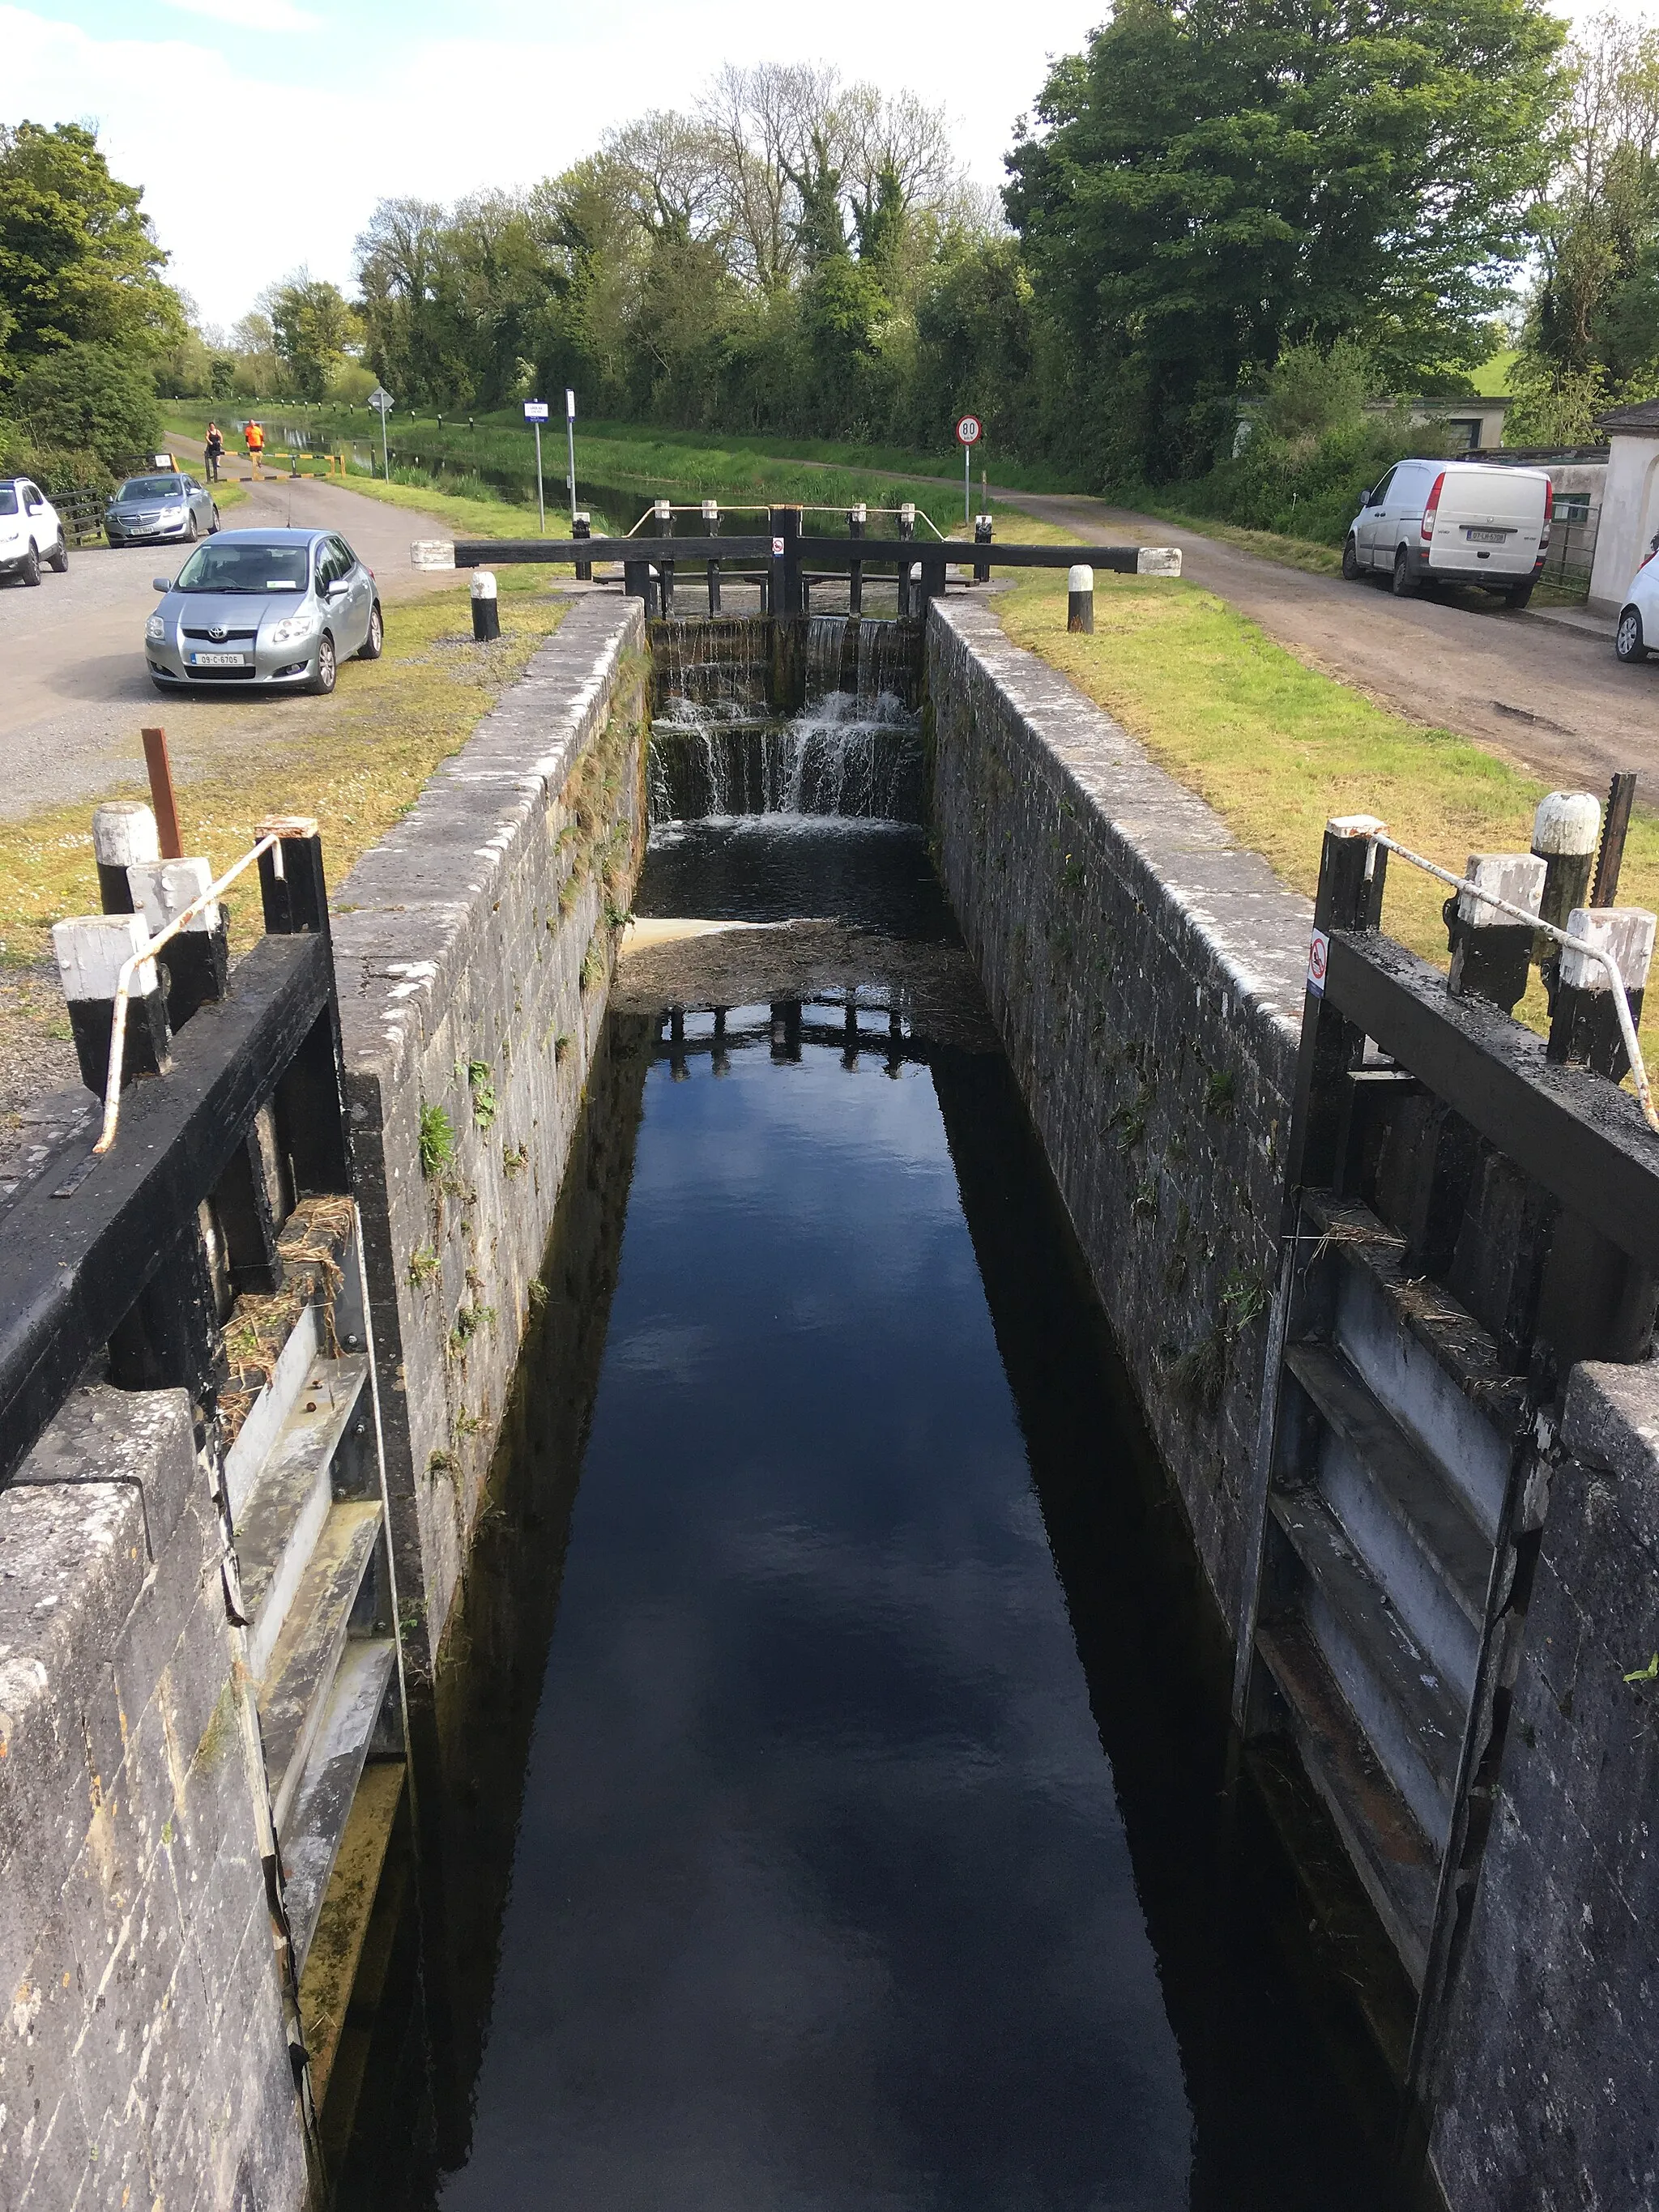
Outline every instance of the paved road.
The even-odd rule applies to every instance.
[[[6,765],[0,817],[17,817],[54,800],[105,795],[115,783],[143,775],[138,729],[165,710],[174,760],[185,774],[208,764],[215,752],[233,743],[282,742],[284,717],[305,716],[302,702],[183,698],[163,708],[145,674],[142,652],[143,623],[155,602],[150,579],[178,567],[177,550],[98,548],[72,553],[67,575],[46,573],[40,587],[0,586],[0,753]],[[390,506],[325,482],[249,484],[247,501],[226,512],[227,528],[270,524],[339,527],[374,571],[388,603],[427,590],[454,587],[454,574],[413,570],[408,552],[411,539],[452,535],[447,526],[418,512]]]
[[[1565,786],[1603,791],[1614,769],[1638,769],[1650,799],[1659,799],[1659,659],[1635,668],[1618,664],[1608,640],[1509,609],[1484,594],[1395,599],[1384,585],[1344,581],[1291,569],[1182,527],[1088,498],[999,493],[1005,502],[1077,533],[1080,541],[1173,544],[1182,549],[1184,574],[1237,607],[1301,659],[1412,718],[1479,739],[1536,774]]]

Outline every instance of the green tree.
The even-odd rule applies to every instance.
[[[1537,0],[1121,0],[1085,51],[1055,65],[1039,102],[1039,131],[1024,134],[1011,155],[1007,211],[1024,241],[1040,310],[1055,323],[1095,399],[1092,453],[1103,468],[1170,476],[1202,470],[1231,424],[1231,398],[1242,380],[1267,370],[1287,345],[1355,338],[1396,390],[1482,357],[1486,325],[1525,246],[1528,207],[1548,173],[1550,134],[1563,89],[1556,59],[1564,30]]]
[[[140,206],[142,192],[112,178],[91,130],[73,123],[49,129],[27,120],[14,128],[0,127],[0,380],[10,380],[28,363],[67,344],[109,344],[143,356],[184,337],[185,325],[181,303],[161,275],[167,260]]]
[[[9,398],[9,408],[21,421],[36,447],[93,453],[111,470],[118,472],[155,446],[162,428],[155,390],[148,371],[116,348],[106,344],[76,343],[61,346],[30,363]]]
[[[1594,414],[1614,398],[1650,389],[1659,369],[1659,29],[1602,16],[1567,50],[1573,82],[1567,133],[1558,173],[1540,216],[1541,270],[1530,300],[1521,351],[1509,381],[1517,403],[1510,417],[1508,435],[1522,442],[1571,441],[1594,436]]]
[[[359,343],[362,334],[361,319],[337,287],[302,269],[264,295],[263,303],[270,320],[275,347],[297,397],[315,401],[324,397],[344,361],[349,349]]]

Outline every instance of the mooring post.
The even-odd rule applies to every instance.
[[[148,950],[151,936],[142,914],[118,914],[68,919],[52,925],[52,943],[67,1005],[82,1079],[87,1089],[101,1097],[107,1084],[112,1022],[121,970],[130,958]],[[133,972],[126,1003],[123,1062],[124,1076],[160,1075],[170,1066],[170,1030],[159,969],[154,959],[143,959]]]
[[[975,520],[975,543],[976,547],[990,547],[993,537],[993,517],[988,514],[980,514]],[[980,557],[976,556],[973,573],[975,583],[982,583],[989,580],[990,567],[988,556]]]
[[[169,1022],[175,1033],[201,1006],[223,998],[228,975],[228,922],[222,905],[216,902],[196,915],[165,949],[161,962]],[[152,938],[204,896],[214,879],[210,862],[200,857],[155,862],[128,869],[135,911],[142,913]]]
[[[489,570],[477,570],[471,578],[470,590],[474,641],[487,642],[500,638],[500,625],[496,577]]]
[[[102,803],[94,809],[91,826],[102,911],[106,914],[131,913],[135,908],[128,869],[156,862],[161,859],[158,826],[153,811],[142,802],[124,800]]]
[[[856,616],[861,614],[863,568],[862,562],[855,559],[850,564],[848,578],[848,614]],[[848,509],[847,520],[849,539],[861,539],[865,533],[867,514],[866,505],[861,502]]]
[[[1453,996],[1481,998],[1510,1013],[1526,990],[1535,932],[1464,890],[1446,903],[1445,916],[1452,958],[1447,988]],[[1545,887],[1547,862],[1533,854],[1487,854],[1469,855],[1465,876],[1480,889],[1537,915]]]
[[[1067,578],[1067,633],[1092,634],[1094,629],[1094,571],[1090,565],[1078,564],[1069,568]]]
[[[710,558],[707,566],[708,611],[711,617],[717,616],[721,611],[720,585],[720,564],[718,560]],[[702,515],[705,537],[714,538],[719,534],[719,507],[716,501],[706,500],[702,502]]]
[[[664,560],[659,562],[659,592],[660,611],[665,617],[672,612],[674,576],[674,565],[672,560]],[[657,534],[663,538],[672,538],[673,532],[673,514],[671,502],[665,499],[659,499],[653,504]]]
[[[1589,893],[1600,827],[1601,808],[1590,793],[1554,792],[1540,801],[1535,812],[1531,844],[1532,854],[1545,863],[1546,878],[1540,906],[1540,920],[1556,928],[1565,928],[1571,911],[1590,903]],[[1558,949],[1553,940],[1540,933],[1535,936],[1532,955],[1544,973],[1547,988],[1553,994]]]
[[[899,568],[897,613],[902,618],[913,611],[911,563],[901,559]],[[899,509],[898,533],[901,541],[914,541],[915,532],[915,507],[914,502],[902,502]]]
[[[592,538],[591,514],[586,512],[579,512],[573,515],[572,535],[574,540],[585,540]],[[579,560],[575,563],[574,573],[577,580],[586,581],[592,580],[592,567],[591,561]]]
[[[1621,1081],[1629,1066],[1607,973],[1601,964],[1569,945],[1562,948],[1547,1051],[1551,1063],[1586,1065],[1614,1081]],[[1638,908],[1575,908],[1566,923],[1569,935],[1586,941],[1613,957],[1624,983],[1633,1026],[1639,1027],[1656,930],[1655,915]]]
[[[623,562],[624,595],[642,600],[647,618],[654,612],[652,567],[648,562],[641,559]]]

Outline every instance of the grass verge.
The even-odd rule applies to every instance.
[[[179,809],[185,849],[224,867],[252,842],[255,823],[269,813],[307,813],[320,819],[330,881],[337,890],[357,858],[410,808],[439,763],[454,753],[562,617],[568,601],[548,592],[548,572],[519,568],[501,575],[501,640],[484,648],[471,641],[466,586],[386,606],[386,652],[377,664],[349,663],[332,698],[250,702],[181,702],[173,733],[196,744],[196,732],[181,729],[194,708],[217,717],[220,732],[179,782]],[[61,1048],[70,1031],[49,950],[52,922],[98,907],[90,832],[91,801],[76,800],[0,826],[0,1094],[14,1103],[70,1079]],[[250,872],[229,894],[234,955],[260,930],[257,878]],[[146,796],[134,714],[135,774],[106,795]],[[237,743],[237,716],[242,716],[246,743]]]
[[[1139,738],[1164,768],[1214,807],[1242,845],[1263,854],[1283,880],[1313,896],[1325,823],[1334,815],[1364,811],[1380,816],[1400,842],[1459,872],[1471,851],[1526,851],[1535,805],[1550,787],[1464,738],[1393,714],[1334,678],[1308,668],[1246,618],[1196,585],[1097,573],[1094,635],[1066,633],[1065,578],[1057,573],[1022,571],[995,603],[1011,640],[1039,653]],[[1441,884],[1399,865],[1389,876],[1388,931],[1443,969],[1448,963]],[[1621,903],[1659,907],[1659,814],[1639,810],[1632,820],[1620,888]],[[1535,981],[1519,1013],[1536,1028],[1545,1025],[1541,989]],[[1651,994],[1644,1037],[1659,1033]]]

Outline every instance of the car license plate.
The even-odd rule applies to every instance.
[[[1465,534],[1468,542],[1480,544],[1499,544],[1504,543],[1509,534],[1507,531],[1498,529],[1468,528]]]
[[[194,652],[189,656],[191,665],[226,667],[240,667],[246,665],[246,657],[240,652]]]

